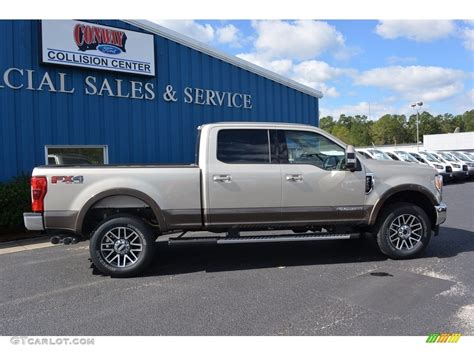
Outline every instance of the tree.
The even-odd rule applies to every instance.
[[[393,115],[387,114],[383,116],[372,125],[372,136],[375,144],[387,144],[402,143],[406,141],[407,132],[406,127],[406,117],[403,115]]]
[[[327,117],[322,117],[319,122],[319,124],[320,128],[328,132],[329,133],[331,133],[333,128],[335,124],[334,120],[332,116],[325,116]]]

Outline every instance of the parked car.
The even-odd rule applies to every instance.
[[[31,182],[33,212],[23,214],[27,230],[44,230],[53,236],[52,242],[70,242],[82,238],[90,238],[90,255],[95,266],[104,274],[121,277],[136,275],[144,270],[155,256],[155,239],[166,239],[170,244],[191,243],[208,243],[221,244],[350,239],[364,232],[372,232],[382,253],[395,260],[416,257],[426,248],[433,232],[438,233],[440,224],[445,221],[447,207],[442,201],[442,177],[430,167],[399,162],[357,158],[354,148],[322,130],[312,126],[275,123],[235,123],[208,124],[199,127],[197,162],[191,165],[79,166],[40,166],[33,170]],[[262,236],[262,232],[293,229],[296,233]],[[209,231],[208,237],[185,236],[184,232]],[[260,231],[256,236],[240,236],[241,230]],[[226,237],[214,236],[212,232],[226,232]],[[182,232],[177,238],[168,234],[176,232]]]
[[[438,152],[445,155],[449,155],[459,162],[462,166],[462,170],[466,172],[467,172],[467,176],[470,177],[474,176],[474,163],[468,158],[457,152],[448,151],[444,151],[442,152]]]
[[[454,178],[460,180],[464,180],[469,176],[468,173],[468,169],[467,165],[465,165],[461,164],[458,160],[450,155],[445,153],[441,155],[441,152],[436,152],[430,151],[429,153],[436,157],[438,159],[447,164],[450,164],[452,168]]]
[[[375,149],[357,149],[357,152],[368,158],[379,160],[394,160],[391,158],[386,154],[382,151]]]
[[[395,151],[387,152],[386,152],[392,159],[412,163],[420,164],[420,162],[413,157],[407,152],[398,150]]]
[[[460,161],[463,165],[467,165],[468,171],[470,177],[474,177],[474,160],[473,160],[467,155],[460,152],[454,151],[449,151],[451,152],[447,152],[450,154]]]
[[[414,154],[421,156],[426,162],[437,170],[439,174],[443,176],[443,181],[447,182],[453,180],[454,178],[452,166],[449,164],[441,161],[431,154],[427,152],[423,151]]]

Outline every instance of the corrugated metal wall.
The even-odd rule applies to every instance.
[[[198,125],[209,122],[228,121],[265,121],[294,122],[318,125],[318,99],[164,38],[155,35],[156,64],[157,74],[154,78],[111,72],[40,64],[40,21],[0,21],[0,73],[11,67],[34,70],[34,81],[37,86],[46,70],[56,85],[58,72],[67,73],[66,87],[76,87],[75,94],[53,93],[47,91],[15,90],[0,86],[0,156],[1,162],[0,181],[22,173],[30,173],[33,167],[44,163],[44,145],[93,144],[109,145],[109,163],[188,163],[194,160],[195,130]],[[161,98],[167,84],[181,93],[186,86],[215,90],[245,93],[252,95],[252,110],[245,109],[187,104],[183,102],[168,103]],[[89,75],[94,75],[99,83],[106,77],[112,82],[116,79],[122,79],[125,83],[131,80],[154,83],[156,97],[153,101],[86,95],[83,91],[85,78]],[[120,21],[96,21],[101,24],[132,30],[141,31]]]

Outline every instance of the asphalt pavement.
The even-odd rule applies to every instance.
[[[402,261],[390,260],[381,254],[372,240],[359,240],[237,245],[168,247],[166,243],[159,244],[155,262],[145,275],[130,279],[116,279],[99,275],[91,265],[87,241],[75,245],[25,249],[0,255],[0,335],[61,335],[82,336],[105,335],[425,335],[435,332],[453,332],[474,336],[474,181],[445,186],[444,199],[448,206],[448,218],[421,258]]]

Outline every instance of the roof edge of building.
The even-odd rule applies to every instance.
[[[319,91],[278,74],[235,56],[228,55],[201,42],[147,20],[121,20],[124,22],[147,31],[158,35],[216,58],[241,68],[248,71],[266,78],[314,97],[321,99],[324,95]]]

